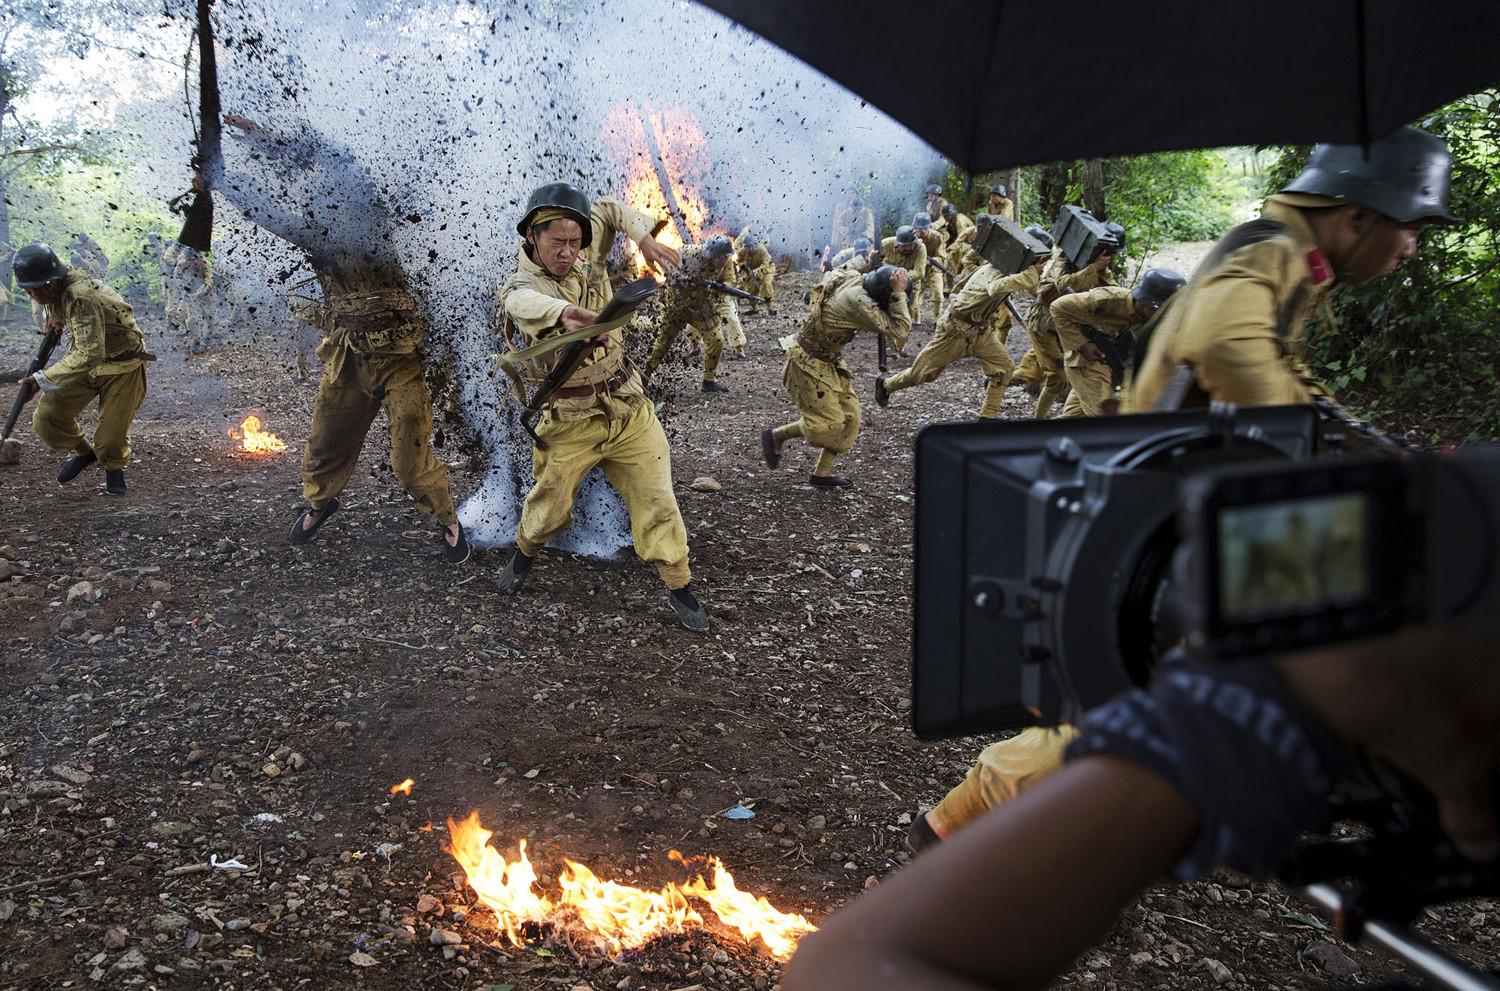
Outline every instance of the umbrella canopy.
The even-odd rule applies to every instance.
[[[1134,4],[1086,0],[1060,5],[1032,0],[923,0],[917,3],[879,0],[853,5],[822,0],[700,0],[795,55],[877,106],[969,172],[984,172],[1040,162],[1225,145],[1368,141],[1382,136],[1451,100],[1500,82],[1500,3],[1483,0],[1159,0]]]

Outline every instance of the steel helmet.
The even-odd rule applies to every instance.
[[[929,196],[941,196],[942,192],[942,188],[936,184],[929,184],[925,190],[925,194]]]
[[[1008,198],[1008,193],[1005,186],[1002,184],[995,184],[991,189],[990,194],[993,195]]]
[[[892,294],[892,279],[898,270],[896,266],[890,265],[883,265],[863,275],[862,285],[866,293],[882,308],[888,307]]]
[[[525,214],[517,226],[518,233],[524,237],[529,233],[535,215],[540,211],[549,208],[564,210],[582,226],[582,247],[587,248],[592,242],[591,204],[588,195],[568,182],[552,182],[537,188],[528,198]]]
[[[902,225],[895,231],[895,241],[897,245],[906,246],[914,245],[917,241],[915,228],[909,225]]]
[[[728,236],[720,234],[710,237],[703,245],[703,256],[710,260],[719,260],[730,257],[734,252],[733,243]]]
[[[1448,210],[1452,158],[1444,142],[1433,134],[1408,126],[1369,144],[1368,151],[1359,144],[1316,144],[1303,171],[1280,191],[1287,193],[1310,193],[1363,205],[1399,223],[1430,222],[1459,222]]]
[[[945,203],[941,211],[942,216],[946,218],[951,217],[956,215],[958,211],[956,206],[951,203]]]
[[[872,244],[869,238],[861,236],[855,239],[852,244],[852,248],[855,252],[863,254],[871,250]]]
[[[912,226],[918,231],[930,229],[932,223],[932,218],[927,212],[918,212],[914,217]]]
[[[49,246],[43,243],[38,242],[26,245],[16,251],[12,259],[13,272],[17,282],[23,288],[38,288],[65,277],[68,273],[68,269]]]
[[[1134,301],[1156,308],[1164,304],[1168,298],[1186,283],[1186,278],[1174,270],[1162,268],[1153,268],[1146,271],[1131,294]]]
[[[1024,228],[1024,232],[1050,249],[1054,246],[1054,241],[1050,234],[1038,224],[1034,223],[1028,225]]]
[[[1116,253],[1123,253],[1126,246],[1126,232],[1122,225],[1114,222],[1106,222],[1104,226],[1106,230],[1113,238],[1117,246]]]

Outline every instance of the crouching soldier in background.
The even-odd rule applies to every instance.
[[[851,384],[851,372],[842,360],[842,351],[860,329],[884,335],[898,348],[904,345],[912,324],[908,304],[909,271],[887,264],[864,275],[847,266],[826,274],[809,296],[809,311],[795,339],[787,336],[782,342],[788,353],[782,380],[790,397],[801,413],[799,420],[762,433],[763,456],[769,468],[779,467],[783,442],[798,437],[822,449],[809,483],[820,489],[846,488],[853,484],[849,478],[831,474],[835,459],[852,449],[860,428],[860,406]]]
[[[578,369],[554,393],[536,432],[542,442],[532,450],[535,484],[525,499],[515,539],[516,550],[500,575],[499,590],[510,595],[521,590],[542,547],[571,525],[574,498],[585,477],[597,466],[620,495],[630,515],[634,548],[638,557],[654,565],[669,591],[669,604],[686,628],[702,633],[709,629],[709,615],[692,594],[686,528],[674,495],[668,441],[639,375],[625,354],[623,331],[617,328],[598,338]],[[562,181],[540,187],[531,196],[517,230],[523,238],[516,272],[498,290],[506,329],[519,331],[529,344],[594,324],[611,295],[602,260],[595,262],[589,250],[611,226],[597,209],[602,204],[618,207],[612,200],[591,205],[585,193]],[[650,240],[640,246],[647,260],[656,264],[657,246]]]
[[[146,393],[145,362],[151,360],[129,304],[83,269],[65,267],[48,245],[37,243],[19,248],[13,259],[15,280],[42,309],[47,328],[69,330],[68,348],[61,360],[21,381],[22,389],[42,391],[33,416],[33,427],[40,440],[54,450],[71,453],[58,475],[59,484],[68,483],[96,461],[102,463],[106,474],[105,492],[121,496],[127,492],[124,471],[130,455],[128,430]],[[97,397],[100,413],[92,443],[84,437],[76,418]]]
[[[1112,415],[1119,411],[1120,402],[1114,391],[1124,384],[1125,362],[1134,338],[1128,338],[1122,349],[1117,341],[1145,324],[1186,280],[1182,275],[1167,269],[1149,269],[1132,291],[1118,286],[1101,286],[1084,293],[1064,296],[1054,301],[1050,310],[1063,351],[1065,372],[1072,392],[1060,415],[1064,417]]]

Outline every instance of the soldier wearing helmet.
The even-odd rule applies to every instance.
[[[1032,415],[1038,419],[1050,416],[1056,402],[1070,387],[1063,363],[1063,351],[1050,310],[1051,305],[1066,294],[1087,292],[1098,287],[1116,285],[1110,268],[1124,243],[1125,231],[1117,224],[1107,225],[1116,238],[1112,243],[1103,244],[1090,263],[1078,270],[1059,247],[1054,246],[1050,260],[1043,269],[1036,303],[1027,314],[1026,327],[1032,346],[1018,366],[1015,380],[1038,399]]]
[[[924,201],[923,212],[925,212],[937,222],[941,217],[944,209],[948,204],[942,193],[942,187],[937,184],[929,184],[924,190]]]
[[[927,300],[930,316],[930,323],[935,325],[942,310],[946,287],[943,273],[934,265],[928,264],[925,275],[919,281],[912,313],[914,321],[921,321],[922,301]],[[931,216],[923,211],[914,216],[912,226],[927,252],[928,258],[946,265],[945,245],[942,233],[935,228]]]
[[[1413,253],[1425,225],[1455,222],[1447,207],[1452,158],[1441,139],[1407,126],[1369,145],[1316,145],[1302,173],[1265,203],[1260,219],[1236,227],[1223,236],[1199,267],[1187,289],[1176,296],[1149,331],[1133,380],[1129,408],[1135,411],[1191,407],[1217,400],[1244,405],[1302,404],[1324,391],[1295,360],[1304,327],[1311,313],[1338,283],[1359,286],[1386,276]]]
[[[853,195],[837,208],[834,215],[830,243],[831,253],[851,245],[856,238],[862,237],[873,240],[876,236],[874,213],[858,195]]]
[[[124,470],[131,453],[127,432],[146,393],[145,362],[151,360],[129,303],[82,268],[68,268],[46,244],[32,243],[17,250],[12,259],[14,278],[35,304],[41,306],[46,324],[69,330],[68,348],[61,359],[21,381],[21,389],[43,393],[33,413],[33,427],[39,439],[53,450],[70,453],[58,475],[59,484],[68,483],[96,461],[105,468],[107,494],[126,495]],[[82,410],[97,398],[100,411],[92,442],[85,437],[76,419]]]
[[[1016,212],[1014,203],[1010,197],[1007,188],[1002,184],[997,183],[990,188],[987,204],[987,212],[992,216],[1002,216],[1012,221],[1016,221]]]
[[[852,374],[842,359],[842,351],[861,330],[884,335],[898,348],[904,346],[911,324],[907,298],[910,275],[905,269],[886,265],[865,273],[846,267],[827,273],[809,295],[809,311],[796,335],[781,339],[788,354],[782,382],[801,415],[796,421],[762,432],[762,454],[771,469],[779,467],[784,442],[798,437],[822,450],[808,483],[819,489],[849,488],[851,479],[831,473],[836,458],[853,448],[860,426],[860,405],[851,384]]]
[[[879,253],[869,238],[858,237],[851,246],[843,249],[833,256],[829,263],[829,270],[847,267],[853,268],[863,274],[878,267]]]
[[[979,413],[980,418],[996,418],[1015,365],[1005,346],[1011,319],[1003,304],[1015,292],[1035,293],[1044,259],[1038,258],[1035,263],[1014,274],[1003,274],[991,264],[984,263],[952,297],[937,324],[933,337],[921,350],[910,367],[889,377],[878,376],[874,385],[877,403],[884,408],[888,403],[890,394],[936,380],[949,365],[966,357],[977,358],[986,377],[986,387]]]
[[[730,277],[734,260],[734,246],[730,236],[720,234],[682,250],[681,274],[676,278],[669,280],[661,295],[659,315],[655,323],[655,339],[646,361],[647,379],[658,369],[682,331],[690,327],[694,336],[701,344],[703,357],[702,390],[705,394],[726,393],[730,390],[716,379],[726,340],[734,334],[739,322],[734,298],[689,279],[693,277],[726,284]]]
[[[1062,417],[1109,415],[1118,412],[1120,403],[1115,393],[1124,383],[1124,356],[1128,354],[1135,340],[1129,336],[1151,318],[1187,280],[1173,270],[1154,268],[1147,271],[1132,291],[1119,286],[1100,286],[1085,292],[1065,295],[1051,304],[1050,311],[1063,352],[1063,365],[1072,393],[1062,412]]]
[[[743,230],[735,241],[735,284],[749,292],[774,302],[776,266],[772,255],[760,236],[748,227]],[[744,338],[741,330],[737,351],[740,357],[744,356]],[[752,315],[757,314],[762,304],[751,302],[749,308]],[[766,308],[774,315],[769,302]]]
[[[645,396],[642,379],[625,354],[623,331],[616,329],[600,336],[580,367],[555,392],[536,429],[547,447],[533,450],[534,485],[525,498],[515,538],[516,549],[499,577],[499,590],[510,595],[521,590],[542,547],[571,526],[573,505],[580,484],[593,468],[600,466],[628,508],[636,556],[652,564],[669,591],[668,602],[686,628],[706,632],[710,617],[692,594],[686,530],[673,490],[669,444],[650,400]],[[509,343],[524,346],[591,325],[612,294],[603,261],[617,231],[626,231],[649,261],[670,267],[677,255],[651,240],[652,218],[613,200],[591,200],[580,190],[565,183],[551,183],[533,192],[517,228],[522,237],[516,271],[499,289],[500,313]],[[551,369],[543,366],[526,373],[540,382]]]

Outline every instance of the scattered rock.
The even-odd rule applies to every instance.
[[[273,778],[279,777],[283,772],[282,768],[275,762],[269,762],[262,767],[262,772],[266,777]]]
[[[66,781],[76,785],[84,785],[93,779],[89,773],[73,767],[59,764],[60,765],[52,765],[50,769],[53,774]]]
[[[430,914],[442,915],[444,911],[444,905],[441,900],[429,894],[424,893],[419,898],[416,907],[418,914]]]
[[[1230,982],[1233,978],[1232,972],[1226,965],[1214,958],[1203,958],[1200,962],[1199,966],[1211,975],[1216,984],[1223,985]]]
[[[165,821],[156,823],[151,826],[151,832],[162,837],[175,837],[192,831],[193,827],[189,824],[180,822]]]
[[[13,561],[17,560],[17,553],[13,545],[8,544],[0,545],[0,558],[9,561]]]
[[[722,489],[722,484],[712,477],[708,476],[701,476],[696,478],[690,483],[689,487],[692,491],[704,493],[720,492]]]
[[[378,961],[374,957],[367,953],[358,951],[351,954],[348,958],[349,962],[354,965],[360,967],[366,967],[375,966]]]
[[[1327,942],[1316,942],[1305,951],[1303,956],[1317,964],[1320,968],[1334,977],[1343,978],[1354,977],[1360,973],[1360,965],[1335,944]]]
[[[439,946],[450,946],[459,944],[463,941],[461,936],[457,933],[452,931],[436,928],[432,928],[429,935],[429,941],[432,945]]]
[[[226,931],[241,931],[249,928],[252,922],[247,918],[237,918],[231,920],[225,924]]]
[[[144,969],[147,963],[144,953],[138,948],[131,948],[110,966],[108,970],[109,975]]]
[[[106,949],[122,949],[126,946],[128,937],[124,929],[117,927],[112,927],[106,931],[103,942]]]
[[[90,582],[85,580],[76,583],[68,588],[66,595],[66,602],[68,606],[74,606],[75,604],[90,605],[99,599],[99,595],[94,585]]]
[[[810,817],[806,822],[806,828],[811,831],[816,832],[820,832],[826,829],[827,823],[826,816],[820,814]]]
[[[14,465],[20,463],[21,447],[19,441],[14,438],[8,438],[0,443],[0,465]]]
[[[27,789],[28,796],[37,799],[53,798],[65,795],[71,790],[71,786],[64,782],[55,780],[40,780],[31,783]]]
[[[170,933],[184,932],[188,927],[191,921],[184,916],[174,913],[164,913],[153,916],[152,926],[157,932]]]
[[[4,558],[0,558],[0,581],[6,581],[15,575],[19,573],[19,568],[10,560]]]
[[[0,922],[8,921],[15,913],[17,905],[14,901],[7,899],[0,901]]]

